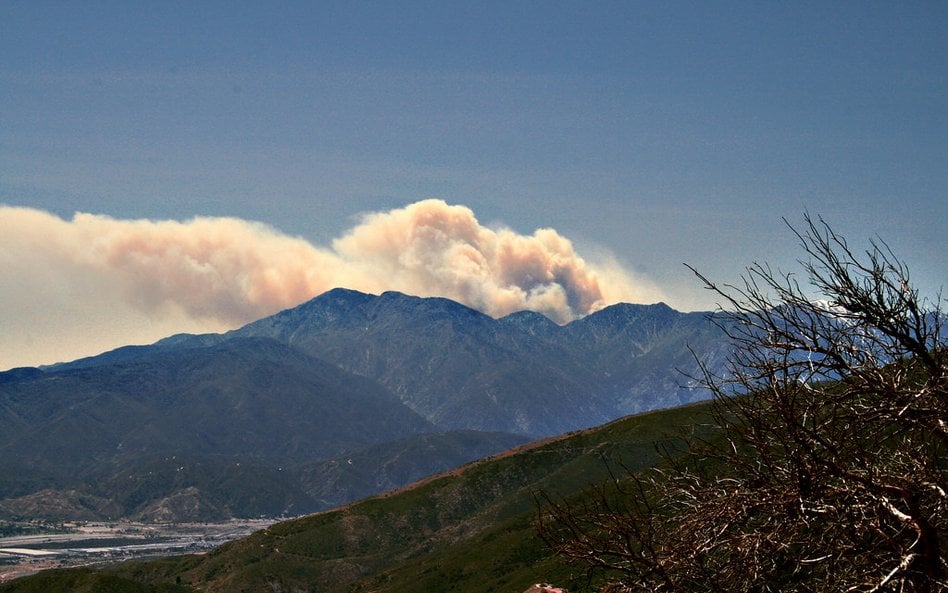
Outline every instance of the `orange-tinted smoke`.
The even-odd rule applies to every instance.
[[[68,221],[41,210],[0,206],[0,295],[7,309],[0,317],[0,325],[13,342],[18,330],[29,336],[30,317],[70,305],[78,313],[100,309],[96,315],[121,317],[125,307],[128,319],[143,315],[155,323],[170,319],[192,321],[182,332],[202,326],[211,331],[236,326],[298,304],[334,287],[346,287],[373,293],[395,290],[420,296],[449,297],[495,317],[528,308],[562,323],[617,301],[657,301],[661,294],[650,283],[635,279],[613,261],[589,263],[577,254],[571,242],[552,229],[540,229],[527,236],[506,228],[489,228],[479,223],[471,209],[431,199],[384,212],[370,213],[329,247],[319,247],[265,225],[234,218],[196,218],[185,221],[124,220],[78,212]]]

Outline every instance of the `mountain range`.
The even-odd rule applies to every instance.
[[[722,365],[729,343],[705,313],[680,313],[664,305],[616,304],[561,327],[536,312],[521,312],[495,319],[448,299],[415,297],[394,292],[373,295],[337,288],[300,305],[224,334],[176,335],[147,346],[128,346],[97,356],[40,368],[12,369],[0,377],[0,517],[65,518],[212,519],[234,516],[302,514],[389,489],[530,440],[601,424],[630,413],[675,406],[708,397],[686,379],[697,370],[696,357],[715,370]]]

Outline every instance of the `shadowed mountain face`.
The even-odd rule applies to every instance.
[[[694,353],[715,368],[727,353],[724,335],[702,314],[682,314],[662,305],[615,305],[561,327],[537,313],[521,312],[496,320],[448,299],[414,297],[392,292],[376,296],[338,288],[299,306],[222,335],[177,335],[148,346],[126,347],[98,356],[40,369],[17,369],[0,375],[0,517],[29,506],[36,491],[73,489],[89,500],[122,500],[116,513],[145,515],[162,500],[189,501],[188,509],[211,509],[204,514],[304,512],[395,486],[524,440],[596,425],[629,413],[703,399],[705,392],[679,387],[685,378],[675,369],[695,369]],[[240,488],[261,490],[234,504],[222,484]],[[334,465],[342,455],[348,463],[354,451],[376,451],[360,456],[358,469]],[[464,430],[468,436],[439,437],[423,445],[419,435]],[[163,464],[174,457],[190,461],[167,469]],[[173,470],[176,479],[154,479]]]
[[[17,427],[4,424],[5,451],[38,468],[81,466],[100,460],[107,451],[112,458],[164,455],[187,451],[208,455],[237,455],[264,459],[277,457],[300,461],[335,454],[349,448],[378,443],[433,429],[432,425],[403,405],[397,398],[373,381],[353,375],[272,339],[233,339],[209,348],[158,352],[123,363],[46,374],[31,380],[8,383],[3,387],[4,419],[43,428],[37,439],[9,439]],[[99,452],[98,458],[88,458],[89,448]]]

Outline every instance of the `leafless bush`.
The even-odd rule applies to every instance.
[[[661,468],[642,475],[622,475],[578,503],[546,498],[540,509],[540,534],[555,551],[586,566],[601,577],[603,591],[735,592],[824,591],[921,593],[948,590],[945,543],[948,526],[948,401],[945,342],[941,336],[941,298],[929,302],[910,286],[908,269],[882,241],[874,241],[861,259],[823,220],[805,216],[803,231],[793,229],[805,253],[806,291],[795,277],[758,264],[749,267],[740,284],[719,286],[694,271],[724,301],[715,321],[736,344],[726,372],[717,376],[705,367],[700,381],[714,393],[715,436],[693,443],[686,455],[668,455]]]

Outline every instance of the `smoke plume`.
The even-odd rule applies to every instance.
[[[552,229],[539,229],[531,235],[481,225],[469,208],[428,199],[395,210],[368,214],[354,227],[327,247],[318,247],[300,238],[288,236],[267,225],[233,218],[196,218],[186,221],[119,220],[107,216],[77,213],[69,221],[39,210],[0,206],[0,297],[5,306],[0,321],[5,351],[0,349],[0,370],[20,361],[5,362],[17,345],[41,342],[52,348],[51,337],[94,323],[99,334],[118,331],[114,324],[138,326],[138,333],[145,342],[178,331],[221,331],[295,305],[338,285],[376,294],[389,289],[422,296],[445,296],[497,317],[523,308],[538,311],[561,323],[582,316],[613,302],[655,300],[661,296],[652,284],[636,279],[613,262],[588,263],[576,253],[571,242]],[[128,326],[114,345],[131,342]],[[59,360],[73,354],[63,347]]]
[[[561,323],[589,313],[617,300],[635,300],[657,295],[649,289],[637,291],[630,276],[615,269],[608,274],[586,263],[574,250],[571,242],[552,229],[541,229],[528,236],[503,228],[495,230],[482,226],[468,207],[449,205],[439,200],[425,200],[400,209],[365,216],[361,224],[333,243],[334,251],[370,278],[379,279],[381,284],[370,287],[375,290],[393,289],[413,294],[445,296],[495,316],[526,309],[541,312]]]

